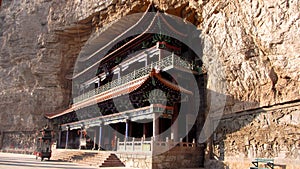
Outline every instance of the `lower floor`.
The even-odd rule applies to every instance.
[[[123,145],[126,147],[126,142],[135,141],[164,141],[168,142],[169,140],[175,143],[183,142],[192,143],[196,136],[196,113],[192,114],[191,112],[179,113],[176,104],[174,107],[161,105],[162,104],[152,104],[149,106],[118,113],[87,119],[77,121],[63,124],[61,124],[58,132],[57,143],[57,148],[74,149],[107,150],[117,151],[121,149],[124,150]]]
[[[191,131],[184,135],[179,133],[186,133],[186,125],[183,127],[175,122],[168,118],[156,118],[153,123],[153,120],[149,121],[134,121],[126,120],[125,122],[121,122],[112,124],[95,126],[92,127],[86,126],[80,128],[64,130],[60,130],[58,134],[57,141],[57,148],[72,149],[102,150],[106,150],[115,151],[125,150],[126,145],[132,142],[135,144],[145,144],[152,141],[159,142],[171,142],[175,144],[180,143],[194,143],[196,137],[193,126]]]

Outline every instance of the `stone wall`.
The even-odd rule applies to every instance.
[[[274,106],[262,109],[252,110],[224,117],[220,122],[213,136],[212,158],[224,162],[217,168],[226,168],[223,166],[227,166],[230,168],[237,168],[239,164],[245,168],[251,166],[251,160],[255,158],[271,158],[275,159],[275,164],[282,166],[280,167],[293,168],[300,167],[300,135],[299,137],[300,130],[299,126],[300,120],[300,102]],[[211,167],[212,163],[207,162],[207,166]]]
[[[10,132],[3,132],[2,135],[3,133],[2,147],[3,147],[1,151],[4,152],[9,152],[20,153],[31,154],[34,152],[36,144],[36,139],[37,133],[31,132],[32,131],[27,132],[21,131],[12,131]]]
[[[153,157],[152,166],[153,169],[168,169],[187,168],[199,168],[203,163],[203,159],[204,155],[202,152],[200,147],[181,147],[177,146],[179,147],[175,147],[168,151],[162,154],[157,155]]]

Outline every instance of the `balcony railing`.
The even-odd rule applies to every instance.
[[[119,86],[144,76],[148,75],[153,68],[158,69],[165,70],[173,68],[175,66],[182,67],[186,69],[191,70],[193,66],[193,65],[179,58],[181,57],[178,56],[173,54],[163,58],[159,61],[154,62],[142,68],[135,70],[132,72],[128,74],[110,82],[104,85],[92,90],[85,93],[79,96],[74,98],[73,101],[74,104],[78,103],[94,96],[102,93],[108,90]]]

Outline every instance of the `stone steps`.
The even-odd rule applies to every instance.
[[[125,166],[115,154],[110,154],[108,158],[105,160],[104,161],[99,167],[125,167]]]
[[[92,166],[98,166],[102,164],[107,157],[108,159],[109,154],[105,153],[102,154],[102,152],[100,156],[100,154],[98,155],[93,156],[95,157],[84,158],[83,160],[79,161],[77,161],[81,164],[86,164]]]
[[[72,161],[73,159],[74,156],[76,160],[77,159],[80,157],[81,154],[82,156],[83,152],[69,151],[54,151],[52,154],[51,160],[52,158],[52,160],[67,161]]]
[[[107,167],[125,167],[125,166],[116,155],[110,152],[100,151],[102,152],[87,152],[80,150],[60,150],[58,151],[54,151],[52,156],[52,160],[57,160],[62,161],[73,162],[81,164],[84,164],[92,166]]]
[[[80,161],[86,159],[84,158],[92,157],[98,153],[92,153],[79,151],[65,150],[66,151],[61,150],[59,151],[54,151],[52,158],[53,160],[68,161],[72,162],[73,161]]]

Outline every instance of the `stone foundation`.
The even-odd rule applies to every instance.
[[[126,166],[127,167],[141,168],[146,169],[152,169],[152,162],[153,160],[151,155],[150,154],[146,154],[130,153],[116,153],[119,158]]]
[[[194,168],[198,168],[202,166],[204,158],[203,157],[203,153],[201,153],[201,148],[199,147],[174,147],[174,148],[165,153],[154,156],[150,154],[128,153],[117,153],[117,154],[120,159],[126,166],[127,167],[132,167],[146,169],[161,169]]]
[[[163,169],[192,168],[199,168],[203,163],[203,153],[201,153],[201,148],[199,147],[174,147],[174,148],[164,153],[153,157],[152,166],[153,169]]]

